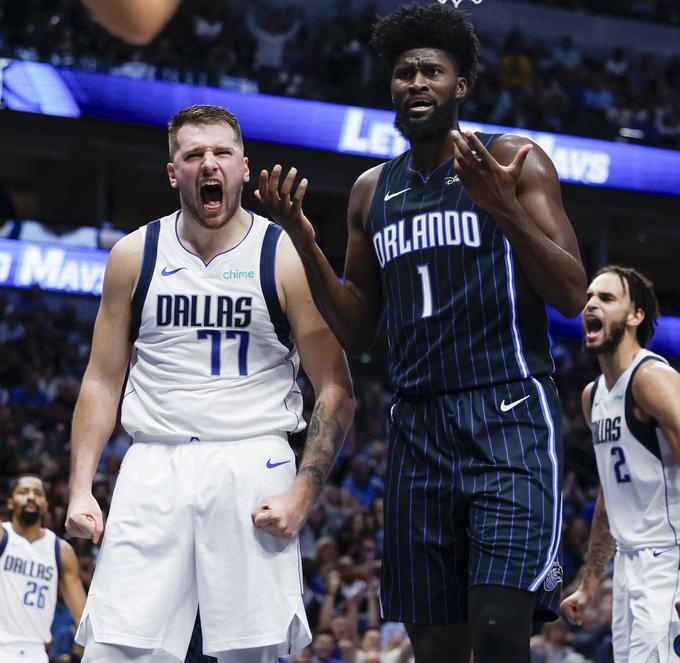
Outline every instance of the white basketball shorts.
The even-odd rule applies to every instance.
[[[284,435],[234,442],[134,443],[125,456],[115,488],[104,539],[76,640],[86,646],[89,622],[95,642],[165,651],[183,662],[199,604],[205,653],[213,655],[223,651],[278,645],[281,655],[297,652],[312,641],[302,601],[301,565],[298,540],[278,538],[253,526],[251,513],[260,500],[284,492],[292,484],[296,472],[294,455]]]
[[[614,564],[613,613],[612,626],[614,663],[680,663],[680,620],[675,609],[675,602],[680,600],[680,546],[669,548],[647,548],[631,552],[617,551]]]
[[[44,645],[37,643],[0,643],[0,661],[3,663],[48,663],[48,657]]]

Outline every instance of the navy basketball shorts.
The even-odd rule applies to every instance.
[[[390,446],[386,477],[384,543],[381,586],[381,608],[385,620],[426,624],[452,624],[468,622],[468,591],[478,585],[500,585],[538,593],[534,618],[545,622],[558,617],[562,572],[558,557],[561,531],[562,425],[558,392],[551,377],[540,377],[462,392],[426,397],[395,396],[390,414]]]

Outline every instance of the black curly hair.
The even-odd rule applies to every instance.
[[[370,45],[391,68],[401,53],[414,48],[438,48],[448,53],[460,76],[466,79],[470,88],[476,81],[480,46],[467,13],[438,3],[425,5],[405,4],[391,14],[378,19],[374,25]]]

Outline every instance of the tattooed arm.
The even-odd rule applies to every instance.
[[[597,500],[590,532],[587,559],[582,570],[580,584],[575,592],[562,601],[561,610],[564,616],[573,624],[581,625],[585,609],[594,598],[598,588],[600,579],[616,548],[616,542],[610,532],[608,518],[602,493],[600,488]]]
[[[590,533],[586,563],[583,568],[580,583],[576,591],[561,602],[561,610],[565,617],[573,624],[582,624],[584,610],[594,597],[604,570],[616,549],[616,542],[611,533],[603,493],[600,487],[597,499]],[[582,405],[586,421],[590,425],[590,397],[593,386],[591,382],[585,389],[582,396]]]
[[[314,388],[316,402],[309,424],[305,449],[298,474],[291,487],[285,493],[265,499],[253,511],[253,523],[275,535],[288,538],[297,536],[333,465],[343,442],[354,411],[354,402],[351,379],[345,356],[336,339],[323,320],[313,302],[301,262],[289,238],[285,235],[278,248],[276,269],[279,299],[289,321],[304,369]]]

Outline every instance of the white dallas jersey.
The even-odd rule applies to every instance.
[[[50,630],[54,615],[58,591],[58,580],[60,563],[59,540],[52,531],[43,528],[44,536],[32,543],[15,532],[11,523],[2,523],[0,531],[0,644],[23,643],[45,644],[51,640]]]
[[[302,396],[296,381],[299,365],[298,354],[276,292],[275,269],[277,247],[283,235],[282,228],[257,215],[253,215],[250,229],[239,244],[213,258],[208,264],[182,244],[178,235],[178,212],[142,227],[145,239],[143,264],[132,303],[134,349],[122,405],[122,422],[127,432],[137,441],[170,438],[215,441],[242,440],[274,433],[299,431],[306,426],[302,417]]]
[[[661,431],[654,423],[644,424],[634,416],[633,379],[638,368],[645,361],[667,361],[658,355],[643,349],[614,384],[611,390],[607,390],[603,375],[597,379],[591,393],[591,419],[592,435],[599,475],[605,501],[611,532],[620,550],[632,550],[651,547],[658,548],[680,545],[680,469]]]

